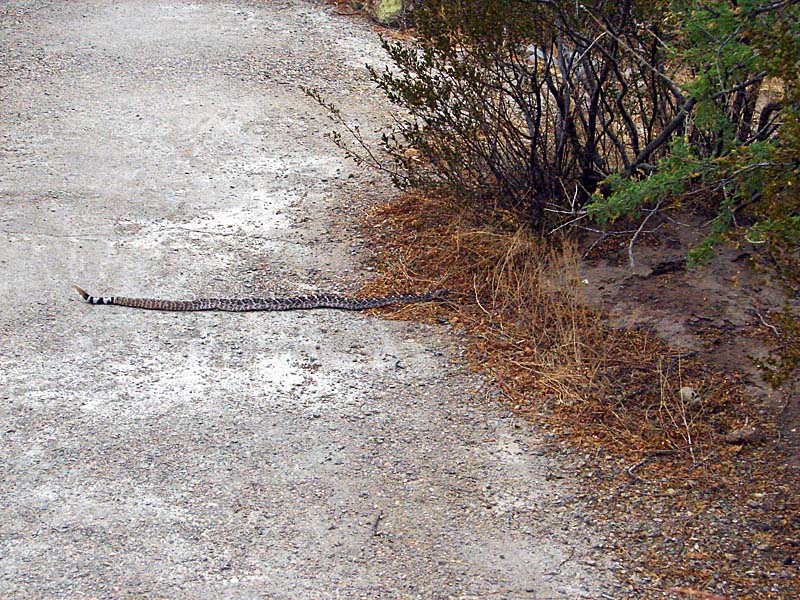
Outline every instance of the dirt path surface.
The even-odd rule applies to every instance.
[[[59,1],[29,0],[0,3],[0,437],[0,596],[4,598],[613,598],[603,537],[589,526],[569,484],[570,468],[543,451],[545,441],[507,414],[473,398],[479,382],[465,371],[449,332],[419,324],[383,321],[371,316],[328,311],[242,314],[208,313],[173,314],[86,305],[68,287],[74,281],[94,293],[172,298],[354,290],[361,279],[350,199],[359,193],[388,194],[386,184],[354,170],[320,134],[328,127],[324,113],[301,92],[300,85],[316,86],[369,129],[386,119],[385,109],[371,92],[360,65],[382,60],[376,33],[332,14],[318,1],[257,2]]]

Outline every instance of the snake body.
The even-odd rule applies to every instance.
[[[419,294],[403,294],[369,298],[353,298],[325,293],[279,298],[208,298],[192,300],[170,300],[150,298],[134,298],[118,296],[93,296],[77,286],[73,286],[87,303],[99,305],[114,305],[140,309],[170,311],[225,311],[236,312],[259,311],[280,311],[303,310],[323,308],[356,311],[382,307],[397,304],[420,303],[441,299],[448,295],[447,290],[436,290]]]

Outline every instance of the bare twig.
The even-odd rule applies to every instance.
[[[780,338],[781,336],[779,329],[774,325],[768,322],[765,317],[761,313],[758,305],[754,299],[751,299],[751,304],[752,302],[754,312],[764,326],[768,327],[773,332],[776,337]]]
[[[477,289],[477,279],[476,281],[477,274],[473,278],[473,287],[475,295],[476,302],[478,306],[490,319],[492,315],[485,309],[481,303]]]
[[[635,267],[635,263],[633,255],[633,248],[636,240],[643,230],[647,222],[659,209],[662,203],[661,199],[656,205],[642,221],[639,227],[630,240],[628,247],[629,266],[632,271]]]
[[[631,164],[631,170],[635,170],[639,165],[649,158],[654,151],[667,142],[670,137],[683,123],[686,117],[693,109],[697,102],[696,98],[692,97],[687,100],[685,104],[681,107],[678,113],[668,125],[662,130],[660,134],[645,147],[634,160]]]
[[[613,39],[628,51],[640,65],[648,69],[657,77],[661,79],[667,84],[674,95],[683,101],[679,90],[681,86],[653,65],[650,61],[643,57],[624,40],[609,30],[605,23],[599,20],[594,14],[588,13],[598,26]]]
[[[635,470],[642,466],[649,461],[653,457],[649,455],[644,458],[636,463],[630,466],[625,469],[628,474],[632,479],[638,483],[647,483],[647,482],[635,474]]]
[[[557,575],[562,567],[568,562],[573,559],[575,551],[573,546],[569,553],[557,566],[553,571],[548,571],[543,574],[549,576]]]
[[[639,483],[649,483],[645,480],[644,480],[634,473],[634,472],[652,459],[657,457],[674,455],[677,452],[673,450],[659,450],[652,452],[636,463],[624,469],[633,480]]]
[[[583,212],[577,216],[555,227],[548,232],[548,236],[558,231],[587,217],[588,217],[589,213],[587,212]]]

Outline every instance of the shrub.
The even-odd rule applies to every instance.
[[[587,211],[601,224],[625,216],[637,216],[642,210],[691,190],[682,200],[682,206],[697,210],[690,198],[701,198],[706,206],[710,200],[715,214],[708,238],[690,253],[691,264],[702,263],[722,240],[737,232],[752,244],[764,244],[774,260],[779,273],[798,293],[797,247],[800,236],[800,16],[797,2],[785,2],[704,0],[700,2],[672,1],[668,15],[674,24],[671,53],[684,82],[680,86],[687,99],[674,129],[666,128],[672,138],[670,150],[646,179],[633,179],[620,172],[607,179],[612,194],[596,194]]]
[[[800,319],[796,302],[800,295],[800,10],[798,1],[769,2],[765,0],[726,1],[672,1],[669,13],[677,34],[671,37],[673,61],[679,61],[684,80],[681,88],[688,99],[673,131],[670,151],[647,178],[637,180],[620,173],[607,178],[610,195],[597,194],[586,209],[600,224],[625,216],[638,217],[642,211],[659,207],[664,200],[679,199],[682,207],[697,211],[711,207],[714,214],[707,238],[690,252],[690,267],[708,261],[718,243],[737,237],[760,252],[787,289],[789,299],[782,311],[771,316],[778,322],[778,341],[764,367],[768,380],[777,386],[790,379],[800,363],[797,341],[800,337]],[[702,198],[702,206],[691,199]]]
[[[398,108],[392,129],[382,135],[382,155],[367,145],[357,129],[347,126],[335,107],[326,104],[359,144],[333,137],[357,159],[389,172],[400,188],[443,188],[466,204],[491,210],[511,210],[532,229],[554,228],[589,217],[603,225],[622,217],[638,219],[674,202],[689,210],[714,212],[708,237],[689,255],[692,266],[708,258],[717,244],[735,234],[763,249],[795,296],[798,292],[800,217],[800,0],[666,0],[573,3],[565,0],[426,0],[414,9],[415,36],[411,42],[382,40],[391,63],[382,71],[370,69],[372,80]]]
[[[465,202],[495,208],[512,209],[530,225],[540,229],[571,214],[588,200],[602,180],[616,172],[631,173],[664,154],[661,144],[652,145],[684,104],[682,93],[663,75],[666,56],[662,40],[662,3],[625,0],[613,3],[534,2],[522,0],[429,0],[415,9],[415,39],[411,42],[382,40],[391,64],[384,71],[370,70],[373,81],[399,108],[392,131],[383,135],[382,145],[392,167],[376,157],[353,129],[362,147],[350,150],[356,158],[390,171],[400,187],[445,188]]]

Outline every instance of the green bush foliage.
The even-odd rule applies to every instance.
[[[671,2],[668,15],[675,28],[670,40],[672,62],[687,99],[679,126],[674,129],[669,153],[658,161],[657,167],[645,178],[631,178],[629,173],[615,173],[606,180],[611,194],[596,194],[586,210],[600,224],[623,217],[635,217],[667,200],[678,201],[681,209],[714,211],[708,236],[689,253],[689,266],[697,266],[710,259],[717,245],[737,237],[745,244],[759,249],[787,290],[789,299],[783,310],[774,315],[778,337],[771,357],[762,365],[767,379],[776,386],[790,380],[800,364],[800,320],[796,303],[800,295],[800,9],[797,1],[771,2],[765,0]]]
[[[737,233],[750,243],[766,246],[785,281],[797,283],[797,246],[800,241],[800,69],[800,10],[797,2],[785,2],[704,0],[697,2],[676,1],[669,4],[669,20],[675,24],[669,47],[676,77],[687,100],[679,127],[674,130],[669,152],[646,178],[632,178],[623,173],[607,178],[611,194],[596,195],[586,210],[601,224],[625,216],[636,216],[662,199],[680,199],[682,208],[693,208],[691,197],[701,198],[705,209],[710,200],[716,214],[707,239],[690,253],[691,264],[697,265],[710,257],[714,246]]]
[[[718,244],[734,238],[762,251],[795,299],[800,293],[800,0],[620,0],[616,2],[557,0],[424,0],[413,10],[414,38],[410,41],[382,41],[391,63],[385,70],[370,70],[373,81],[398,108],[393,128],[382,135],[382,153],[376,153],[334,108],[317,95],[358,143],[354,148],[336,133],[333,138],[355,158],[389,172],[400,187],[442,188],[472,207],[511,210],[534,230],[547,231],[590,219],[603,226],[623,218],[642,224],[659,211],[677,207],[711,216],[707,238],[690,252],[690,266],[707,261]],[[800,328],[790,309],[782,330],[791,338]],[[788,355],[779,372],[788,373],[800,359]]]
[[[392,161],[395,181],[402,187],[444,187],[465,202],[481,206],[511,208],[533,227],[543,228],[572,214],[589,199],[600,181],[617,172],[633,172],[638,162],[665,155],[665,149],[651,144],[682,106],[682,95],[662,74],[667,53],[661,41],[663,8],[659,2],[533,2],[525,0],[429,0],[415,8],[415,36],[412,42],[383,40],[391,67],[370,73],[377,86],[399,107],[394,129],[383,136],[383,149]],[[367,162],[375,162],[372,153],[355,154]]]

